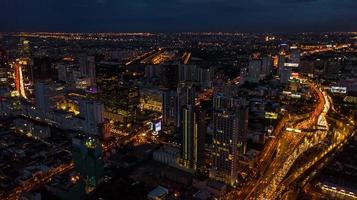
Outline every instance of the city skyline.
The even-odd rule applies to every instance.
[[[0,136],[0,200],[86,200],[244,200],[294,200],[357,199],[357,19],[357,0],[61,0],[0,0]]]

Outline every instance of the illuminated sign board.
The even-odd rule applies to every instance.
[[[162,127],[161,122],[157,122],[155,125],[155,130],[153,130],[157,132],[161,131]]]
[[[162,125],[161,121],[157,121],[159,122],[149,122],[149,126],[150,130],[157,133],[158,132],[162,130]]]
[[[331,92],[334,93],[346,94],[347,92],[347,88],[345,87],[337,87],[333,86],[332,88],[331,86]]]
[[[277,113],[269,112],[265,112],[265,118],[268,119],[277,119],[278,115]]]
[[[290,67],[295,68],[299,67],[299,64],[297,63],[285,63],[284,66],[286,67]]]

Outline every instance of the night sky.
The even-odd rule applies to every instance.
[[[357,0],[0,0],[0,31],[54,31],[77,32],[159,32],[214,31],[261,32],[295,32],[312,31],[316,32],[327,31],[357,31]]]

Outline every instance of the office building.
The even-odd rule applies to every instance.
[[[65,82],[67,82],[69,77],[67,69],[67,66],[64,64],[59,64],[58,67],[58,80]]]
[[[261,77],[264,78],[270,75],[271,75],[272,65],[272,60],[271,56],[267,55],[262,58],[261,73]]]
[[[180,164],[187,169],[195,171],[200,168],[200,167],[203,162],[204,140],[205,128],[204,126],[202,114],[196,106],[195,103],[196,91],[195,87],[191,84],[183,84],[178,88],[179,100],[178,104],[179,108],[179,118],[181,123],[179,128],[180,128],[182,134],[181,157]]]
[[[213,166],[210,172],[210,177],[214,179],[222,181],[229,185],[233,186],[236,184],[239,171],[238,169],[239,161],[239,156],[245,153],[247,139],[248,125],[248,109],[243,104],[243,102],[238,99],[223,95],[222,93],[214,97],[214,113],[213,117],[214,129],[213,144],[214,148],[213,153]]]
[[[162,108],[163,124],[167,126],[174,125],[174,126],[178,126],[178,116],[179,116],[178,112],[179,107],[178,104],[178,100],[177,91],[167,90],[163,92],[162,97]]]
[[[179,67],[179,81],[196,81],[197,79],[196,74],[197,76],[197,66],[195,65],[188,65],[180,64]]]
[[[288,67],[284,67],[284,69],[283,67],[280,73],[280,83],[285,85],[289,83],[288,82],[291,76],[292,72],[292,68]]]
[[[10,68],[8,64],[8,57],[6,51],[0,48],[0,85],[1,87],[6,86],[9,84],[10,70]]]
[[[289,59],[291,63],[298,63],[299,65],[300,61],[300,54],[299,49],[295,46],[291,46],[290,48],[290,52]]]
[[[248,82],[257,83],[260,81],[260,76],[262,63],[261,60],[258,60],[254,59],[256,60],[251,60],[249,61],[248,70],[248,75],[247,80]]]
[[[92,137],[86,138],[76,138],[72,139],[72,145],[73,147],[72,154],[75,167],[75,171],[80,174],[80,181],[84,186],[84,190],[87,194],[95,189],[100,179],[104,173],[104,166],[102,149],[100,143],[96,139]]]
[[[286,58],[284,53],[279,53],[278,58],[278,72],[279,76],[284,67],[285,66]]]
[[[82,55],[81,55],[79,59],[80,71],[82,77],[88,77],[90,81],[90,85],[92,86],[96,86],[96,70],[95,57],[93,56],[88,56],[84,54]]]
[[[51,99],[53,98],[51,98],[54,94],[54,90],[52,86],[48,83],[41,82],[37,82],[35,85],[35,91],[36,107],[42,114],[46,114],[49,112],[50,112],[52,106],[54,106],[54,104]]]
[[[104,108],[103,104],[100,103],[95,101],[87,100],[80,100],[79,105],[80,117],[84,118],[85,122],[84,128],[85,132],[92,134],[99,135],[97,134],[101,133],[100,127],[104,122]]]

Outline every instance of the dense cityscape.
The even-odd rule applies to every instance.
[[[153,199],[182,200],[240,199],[357,199],[357,140],[356,131],[357,109],[357,33],[349,32],[284,34],[254,34],[225,32],[177,33],[70,33],[38,32],[3,32],[0,37],[0,198],[7,200],[24,199],[29,200],[36,199]]]

